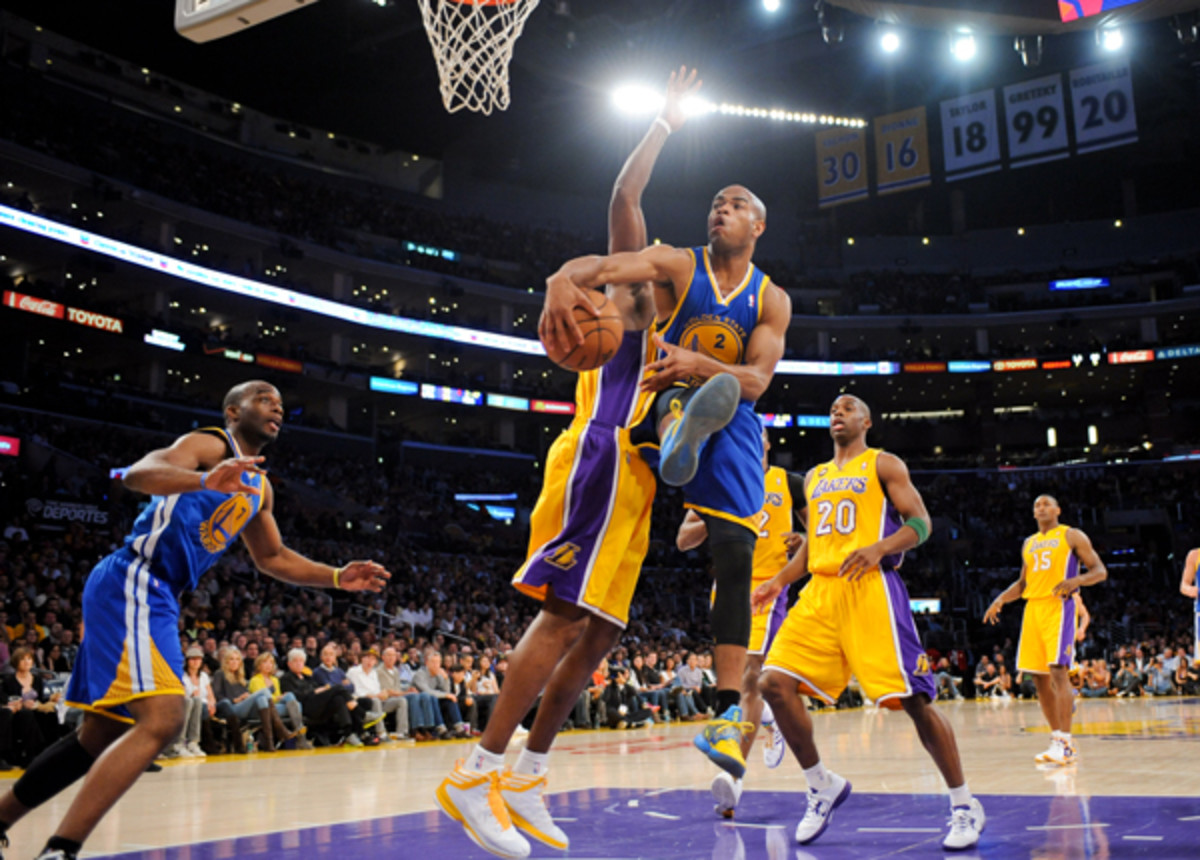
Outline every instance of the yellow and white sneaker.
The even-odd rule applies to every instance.
[[[462,824],[467,836],[484,850],[510,860],[522,860],[530,855],[531,848],[528,842],[514,827],[501,792],[501,775],[500,771],[476,772],[463,768],[464,761],[459,759],[453,770],[439,786],[435,794],[438,804],[448,816]]]
[[[500,778],[500,792],[513,824],[529,836],[557,849],[566,850],[569,846],[568,836],[554,822],[546,807],[542,794],[546,784],[546,777],[518,774],[506,770]]]
[[[1066,744],[1059,738],[1053,738],[1048,749],[1034,757],[1036,763],[1043,764],[1065,765],[1074,759],[1068,755]]]
[[[709,722],[703,731],[695,737],[693,743],[699,749],[716,765],[729,773],[734,779],[739,780],[745,775],[745,762],[741,749],[743,733],[752,730],[753,725],[742,721],[742,713],[739,706],[731,706],[722,714]]]

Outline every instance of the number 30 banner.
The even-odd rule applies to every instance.
[[[925,186],[931,184],[931,175],[925,106],[918,107],[876,118],[874,122],[877,170],[877,194],[883,195]]]
[[[1056,74],[1004,87],[1003,91],[1010,167],[1017,168],[1068,157],[1068,134],[1061,74]]]
[[[1135,142],[1138,138],[1130,68],[1127,61],[1119,64],[1101,64],[1073,70],[1069,73],[1074,119],[1076,149],[1079,154]]]
[[[857,200],[865,199],[868,195],[868,187],[866,163],[866,129],[844,129],[834,128],[818,132],[815,137],[818,181],[818,205],[822,209]]]

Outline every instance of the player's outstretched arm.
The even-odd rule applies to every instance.
[[[273,515],[273,490],[265,477],[263,481],[265,490],[260,510],[242,532],[242,538],[257,568],[269,576],[291,584],[315,587],[334,587],[346,590],[380,592],[392,575],[382,566],[373,561],[353,561],[340,568],[313,561],[285,546]]]
[[[1097,584],[1107,579],[1107,570],[1094,548],[1088,536],[1081,529],[1073,528],[1067,531],[1067,545],[1073,550],[1086,571],[1081,575],[1064,580],[1054,585],[1053,594],[1058,597],[1068,597],[1077,589]]]
[[[1197,584],[1197,569],[1200,565],[1200,548],[1194,548],[1187,554],[1181,581],[1180,590],[1182,594],[1191,598],[1197,598],[1199,590]]]
[[[645,282],[668,285],[674,289],[687,283],[692,273],[692,258],[690,252],[667,245],[654,245],[637,252],[626,252],[603,256],[588,256],[572,259],[547,279],[546,295],[539,325],[539,335],[544,342],[553,342],[566,352],[583,342],[583,336],[573,315],[573,308],[582,307],[596,315],[596,310],[589,297],[589,291],[601,288],[608,284],[618,285]]]
[[[838,574],[853,581],[875,568],[884,557],[912,549],[925,541],[931,531],[931,520],[919,492],[913,484],[907,466],[900,458],[886,452],[878,454],[877,463],[877,473],[889,500],[904,521],[904,525],[893,534],[872,544],[855,550],[842,563]]]
[[[207,489],[227,493],[237,492],[259,495],[258,488],[246,484],[242,477],[244,472],[263,472],[258,465],[265,458],[255,457],[224,458],[226,446],[218,437],[205,433],[190,433],[177,439],[170,447],[149,452],[129,468],[123,480],[124,484],[132,490],[152,495],[164,496]]]

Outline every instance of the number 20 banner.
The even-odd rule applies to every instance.
[[[818,205],[822,209],[857,200],[865,199],[868,195],[868,188],[866,156],[866,129],[845,129],[834,128],[820,131],[815,135],[818,182]]]
[[[1074,119],[1076,150],[1079,154],[1135,142],[1138,138],[1130,67],[1127,61],[1115,64],[1100,64],[1073,70],[1069,74]]]
[[[1009,160],[1012,169],[1069,157],[1068,134],[1062,76],[1057,74],[1003,87],[1003,92]]]
[[[931,175],[925,106],[922,106],[876,118],[874,122],[877,169],[876,173],[877,193],[883,195],[925,186],[931,184]]]

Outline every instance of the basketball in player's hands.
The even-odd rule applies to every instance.
[[[585,308],[579,307],[574,308],[574,317],[582,332],[584,339],[582,344],[573,342],[570,350],[565,352],[555,343],[542,341],[548,357],[562,368],[575,372],[593,370],[603,365],[615,355],[624,335],[624,325],[621,317],[615,306],[603,292],[593,291],[590,296],[600,316],[594,315]]]

